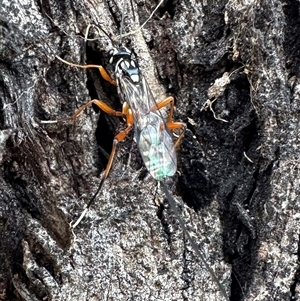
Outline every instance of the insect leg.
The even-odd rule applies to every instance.
[[[92,198],[80,216],[77,220],[72,226],[72,228],[75,228],[81,221],[85,215],[86,213],[93,203],[96,197],[100,191],[108,175],[112,165],[116,150],[117,145],[120,141],[124,140],[132,128],[132,125],[128,125],[126,129],[117,134],[114,139],[113,144],[112,150],[105,170],[101,178],[100,183],[97,190]]]
[[[125,129],[117,134],[114,139],[113,142],[112,150],[106,167],[104,172],[101,177],[100,183],[97,190],[82,213],[75,223],[71,225],[73,229],[74,228],[79,224],[85,215],[86,213],[93,203],[101,189],[108,175],[112,165],[116,150],[117,144],[125,139],[129,132],[131,131],[133,122],[133,117],[131,113],[128,109],[128,105],[125,104],[124,108],[123,109],[124,115],[126,111],[127,126]]]
[[[103,101],[95,99],[93,100],[92,100],[83,105],[78,109],[76,111],[69,119],[71,119],[75,120],[82,111],[93,103],[98,106],[101,110],[108,114],[118,117],[124,117],[125,115],[125,113],[120,111],[117,111],[113,109],[103,102]]]
[[[75,120],[81,112],[89,106],[94,103],[96,105],[103,111],[108,114],[118,117],[125,117],[127,113],[125,112],[117,111],[113,109],[103,102],[103,101],[95,99],[93,100],[92,100],[83,105],[78,109],[75,112],[71,117],[63,118],[56,120],[47,121],[43,120],[39,122],[46,124],[51,123],[56,123],[62,121],[66,121],[71,120],[75,121]]]
[[[158,110],[168,105],[169,103],[170,105],[170,112],[167,119],[167,122],[171,122],[173,117],[174,107],[174,98],[172,97],[167,97],[167,98],[163,100],[158,102],[156,108],[153,108],[155,109],[153,110],[158,109]]]
[[[167,126],[170,130],[181,129],[181,132],[174,145],[175,149],[178,146],[183,136],[186,129],[186,124],[182,122],[176,122],[170,121],[172,122],[167,122]]]
[[[170,112],[167,119],[167,126],[170,130],[181,129],[181,132],[174,145],[175,147],[176,148],[179,144],[183,136],[186,129],[186,124],[181,122],[174,122],[172,121],[174,109],[174,98],[172,97],[167,97],[167,98],[157,103],[156,109],[158,109],[158,110],[170,104]]]
[[[94,68],[98,68],[102,77],[107,81],[116,86],[116,81],[111,78],[103,66],[99,65],[95,65],[91,64],[87,65],[81,65],[72,63],[65,60],[57,56],[55,57],[60,60],[62,62],[72,67],[76,67],[84,69]]]

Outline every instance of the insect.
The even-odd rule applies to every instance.
[[[115,136],[113,142],[112,150],[106,167],[101,178],[99,186],[94,196],[90,201],[81,215],[78,219],[72,226],[74,228],[79,224],[101,189],[105,180],[108,175],[112,165],[118,143],[124,140],[134,126],[135,138],[143,160],[146,167],[154,179],[161,181],[174,175],[177,169],[177,160],[175,148],[177,147],[184,133],[186,127],[185,123],[172,121],[174,106],[174,97],[168,97],[162,101],[156,102],[146,80],[138,66],[137,60],[133,52],[123,46],[111,49],[109,62],[115,66],[115,75],[116,81],[111,78],[102,66],[98,65],[79,65],[71,63],[59,58],[63,62],[71,66],[87,69],[90,68],[98,68],[103,78],[112,84],[117,85],[118,91],[121,98],[125,100],[122,111],[116,111],[100,100],[95,99],[88,102],[79,108],[71,118],[73,120],[86,108],[92,104],[96,105],[103,111],[108,114],[119,117],[124,117],[127,127]],[[170,111],[166,122],[159,110],[170,104]],[[178,129],[182,131],[174,144],[170,131]]]
[[[110,171],[114,158],[116,152],[117,144],[125,139],[129,132],[134,128],[135,139],[142,158],[145,165],[152,177],[158,181],[161,181],[168,177],[173,176],[177,170],[177,159],[175,150],[182,138],[186,128],[185,122],[173,122],[174,102],[174,97],[167,97],[166,99],[156,102],[147,82],[140,69],[134,52],[123,46],[120,42],[118,47],[113,47],[108,54],[110,58],[109,63],[114,66],[114,75],[115,79],[112,79],[102,65],[82,65],[74,64],[57,57],[61,61],[70,66],[86,69],[93,68],[98,68],[102,77],[110,83],[117,86],[119,97],[124,101],[122,111],[117,111],[112,108],[100,100],[96,99],[89,101],[78,109],[71,118],[75,120],[80,113],[91,104],[95,104],[99,109],[108,114],[118,117],[123,117],[126,121],[126,128],[117,134],[114,138],[111,153],[109,157],[107,165],[102,175],[98,189],[78,219],[72,226],[74,228],[79,224],[94,201],[101,189]],[[166,122],[159,109],[170,105],[169,113]],[[171,132],[171,130],[181,130],[175,144]],[[163,1],[160,1],[146,22],[148,21]],[[122,26],[124,15],[122,15],[120,41],[122,38]]]
[[[104,112],[110,115],[118,117],[123,117],[126,121],[126,127],[114,137],[111,154],[110,154],[107,165],[101,177],[99,187],[80,216],[72,226],[73,228],[77,227],[96,198],[102,187],[110,171],[115,155],[118,143],[124,140],[132,129],[134,129],[135,138],[143,161],[147,169],[153,178],[162,183],[163,189],[174,210],[180,221],[181,226],[192,246],[219,287],[225,299],[228,300],[225,290],[205,260],[201,252],[188,233],[183,222],[179,217],[173,200],[163,182],[166,178],[174,175],[177,169],[177,165],[176,148],[179,144],[185,132],[186,126],[183,122],[173,122],[174,102],[174,97],[169,97],[160,101],[156,101],[142,72],[139,67],[136,55],[131,51],[120,43],[119,47],[113,47],[109,53],[110,58],[109,63],[114,66],[114,79],[107,73],[103,66],[97,65],[80,65],[71,63],[58,57],[59,60],[70,66],[86,69],[93,68],[98,68],[102,77],[110,83],[117,86],[119,97],[124,101],[122,111],[116,111],[101,100],[94,99],[81,106],[74,114],[71,119],[75,120],[80,113],[93,103]],[[170,106],[168,116],[165,121],[160,110],[169,105]],[[174,143],[171,131],[180,130],[179,135]]]

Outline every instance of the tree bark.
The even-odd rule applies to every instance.
[[[56,55],[75,64],[101,64],[113,75],[108,53],[112,46],[121,42],[136,53],[140,67],[157,101],[171,94],[176,100],[175,119],[187,123],[188,128],[178,151],[178,173],[173,177],[170,189],[188,230],[232,300],[297,300],[299,292],[299,204],[299,90],[299,1],[202,1],[196,0],[166,1],[141,31],[125,37],[125,33],[137,29],[150,15],[157,3],[152,0],[127,2],[109,0],[25,1],[3,1],[0,7],[0,138],[0,162],[1,166],[0,189],[0,300],[224,300],[220,290],[187,240],[175,215],[157,184],[145,170],[132,134],[119,146],[111,172],[95,202],[79,226],[72,231],[69,223],[78,217],[97,189],[101,172],[105,168],[114,135],[126,126],[121,119],[108,116],[90,107],[76,119],[76,123],[61,120],[56,124],[41,124],[40,120],[55,120],[71,116],[76,109],[91,99],[100,99],[119,111],[124,101],[118,97],[116,88],[101,78],[97,69],[84,70],[63,64]],[[122,14],[124,14],[123,39],[119,38]],[[88,42],[84,37],[89,24]]]

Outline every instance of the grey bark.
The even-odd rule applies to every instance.
[[[145,170],[132,136],[120,144],[111,173],[96,201],[81,224],[72,232],[68,224],[79,215],[95,191],[115,134],[125,126],[122,120],[110,117],[89,107],[75,123],[41,124],[39,120],[50,120],[68,117],[89,99],[98,98],[120,111],[122,105],[115,88],[103,80],[96,70],[85,70],[68,66],[55,59],[56,54],[71,62],[101,64],[112,74],[108,61],[113,38],[119,34],[121,15],[125,11],[124,31],[132,31],[145,21],[156,5],[155,1],[137,1],[123,6],[121,1],[14,1],[2,0],[0,8],[0,148],[1,175],[0,180],[0,300],[223,300],[221,293],[190,245],[163,194]],[[178,151],[179,167],[170,189],[188,229],[232,300],[298,300],[299,250],[299,131],[299,1],[223,1],[166,1],[142,31],[123,40],[137,55],[139,63],[158,101],[169,94],[176,98],[175,120],[187,122],[188,129]],[[90,28],[89,37],[97,39],[85,43],[83,36],[89,24],[103,29]]]

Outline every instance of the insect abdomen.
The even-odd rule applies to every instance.
[[[142,157],[146,167],[149,171],[153,178],[160,181],[167,177],[173,176],[177,169],[177,161],[176,154],[172,138],[169,132],[165,127],[164,121],[160,120],[160,122],[151,122],[147,125],[139,132],[138,139],[137,143]]]

